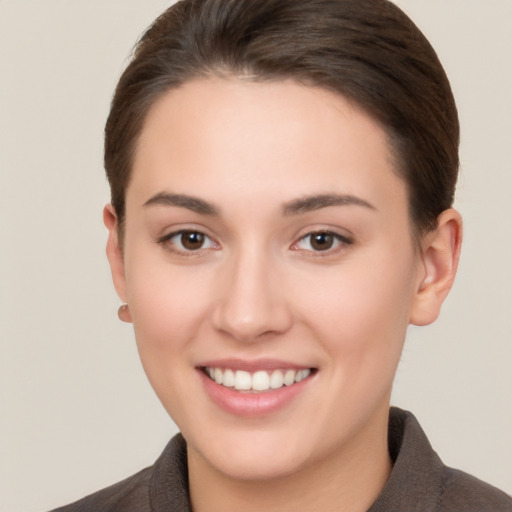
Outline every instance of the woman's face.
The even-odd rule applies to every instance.
[[[327,457],[346,456],[385,433],[391,386],[424,271],[420,255],[412,242],[405,183],[393,172],[393,163],[383,130],[378,124],[339,95],[289,81],[260,83],[235,78],[197,80],[165,94],[150,110],[139,141],[126,200],[126,220],[122,271],[116,279],[117,290],[129,305],[143,366],[158,396],[188,441],[190,454],[224,474],[247,479],[276,477],[309,467]]]

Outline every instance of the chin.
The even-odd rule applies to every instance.
[[[287,476],[301,469],[307,462],[311,455],[304,444],[304,435],[296,435],[288,429],[270,428],[262,424],[258,426],[254,425],[250,428],[229,428],[224,425],[224,429],[214,428],[214,422],[209,425],[208,432],[198,432],[182,430],[184,436],[187,441],[190,458],[196,455],[212,469],[232,479],[252,481],[274,479]]]
[[[231,479],[243,481],[262,481],[271,480],[275,481],[281,478],[284,478],[299,471],[306,465],[303,457],[296,453],[281,453],[275,450],[269,453],[258,452],[257,450],[252,450],[245,453],[240,453],[234,456],[233,455],[219,454],[219,456],[212,456],[208,462],[214,469]]]

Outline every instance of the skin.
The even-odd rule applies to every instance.
[[[165,94],[150,110],[140,138],[127,191],[124,248],[119,245],[115,212],[108,205],[103,214],[109,233],[107,250],[118,295],[129,305],[123,319],[133,322],[141,360],[154,390],[187,440],[191,497],[194,510],[367,510],[384,486],[391,469],[387,448],[387,421],[391,387],[409,323],[424,325],[435,320],[456,273],[461,237],[461,220],[457,212],[449,209],[440,216],[437,230],[425,235],[419,247],[412,239],[405,183],[396,174],[384,131],[373,119],[337,94],[288,81],[263,83],[235,77],[231,79],[200,79]],[[248,417],[224,411],[208,397],[197,368],[204,361],[235,358],[253,362],[266,357],[316,369],[295,398],[273,413]],[[187,252],[176,232],[183,229],[206,234],[205,244]],[[155,200],[157,194],[182,194],[205,201],[216,212],[197,211],[197,203]],[[316,204],[298,208],[299,199],[333,193],[346,198],[340,204]],[[320,232],[335,233],[331,249],[318,250],[309,235]]]

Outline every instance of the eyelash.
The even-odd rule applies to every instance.
[[[183,229],[181,230],[172,232],[158,239],[157,242],[165,247],[169,251],[180,255],[191,256],[199,256],[205,250],[216,249],[220,247],[212,238],[202,231],[191,229]],[[209,241],[210,247],[204,247],[202,243],[198,249],[188,249],[184,247],[182,237],[185,235],[195,235],[203,238],[204,242]],[[172,241],[173,239],[179,237],[178,242],[182,247],[182,248],[177,247],[177,243]]]
[[[189,256],[198,256],[206,250],[219,249],[221,246],[205,233],[199,230],[187,229],[182,229],[168,234],[157,240],[158,243],[165,246],[168,251],[181,255]],[[311,232],[303,236],[296,242],[292,244],[291,250],[309,252],[315,255],[315,257],[321,257],[331,255],[353,244],[353,240],[350,238],[329,230],[320,230]],[[317,250],[300,247],[300,244],[308,239],[310,240],[309,244],[311,248],[312,236],[330,237],[332,243],[329,247]],[[183,246],[183,235],[193,235],[202,239],[201,246],[196,249],[188,249]],[[209,247],[204,247],[204,242],[209,242]],[[180,237],[177,242],[172,242],[176,237]],[[181,249],[176,245],[181,244]],[[336,244],[333,248],[332,244]]]
[[[328,230],[319,230],[317,231],[309,232],[292,245],[291,249],[298,251],[305,251],[313,253],[317,257],[322,257],[334,254],[353,244],[353,240],[336,232]],[[299,247],[299,244],[309,239],[309,243],[310,247],[314,236],[331,237],[332,243],[336,245],[334,247],[330,246],[323,250],[306,249]]]

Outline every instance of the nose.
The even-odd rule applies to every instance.
[[[232,261],[226,264],[225,270],[218,275],[220,293],[213,314],[213,321],[214,327],[240,342],[254,342],[269,336],[285,333],[291,326],[293,319],[285,289],[282,285],[283,279],[278,270],[263,256],[254,250],[249,251]]]

